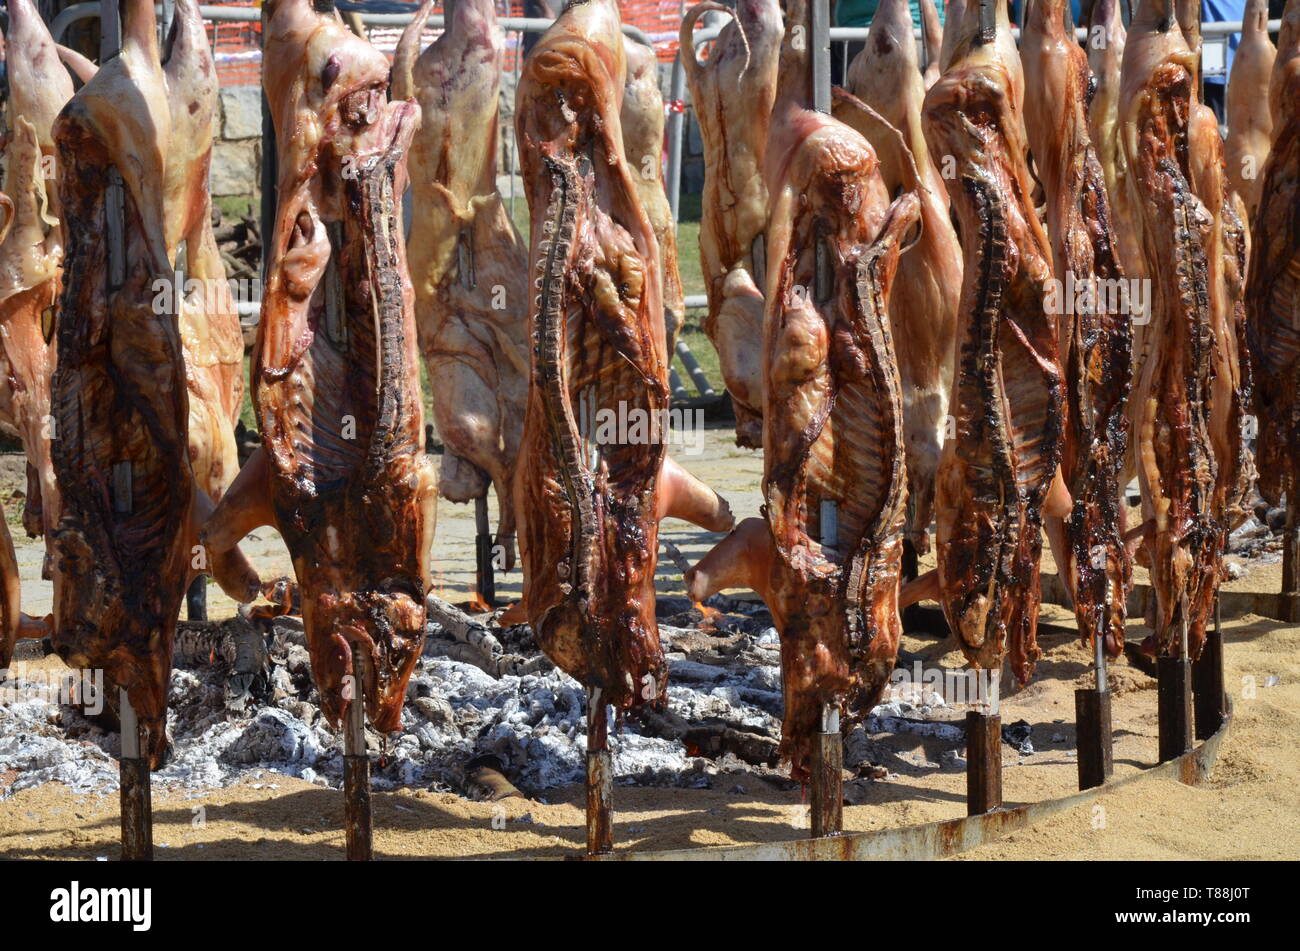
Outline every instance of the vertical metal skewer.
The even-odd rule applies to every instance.
[[[1001,669],[988,670],[988,711],[971,710],[966,713],[967,781],[968,815],[979,815],[1002,807],[1000,692]]]
[[[152,841],[151,778],[148,757],[142,757],[138,718],[125,689],[119,687],[120,754],[119,758],[120,812],[122,860],[127,861],[151,860],[153,856]],[[110,295],[126,283],[125,237],[125,189],[117,169],[110,169],[105,196],[106,287]],[[118,0],[100,0],[101,33],[100,56],[101,64],[120,54],[122,42],[122,26]],[[112,472],[113,507],[116,514],[129,515],[133,509],[133,471],[129,459],[114,464]]]
[[[599,687],[587,687],[586,783],[586,814],[587,854],[591,856],[610,853],[613,849],[612,806],[612,758],[608,743],[608,707],[603,701]]]
[[[496,603],[493,552],[494,545],[491,530],[486,493],[474,499],[476,535],[475,543],[476,553],[476,586],[479,598],[489,611],[495,609]]]
[[[1300,622],[1300,509],[1292,498],[1300,489],[1300,471],[1293,478],[1286,499],[1286,516],[1283,540],[1283,560],[1281,593],[1278,618],[1285,621]]]
[[[1158,691],[1159,762],[1164,762],[1181,756],[1192,749],[1192,711],[1191,664],[1188,655],[1188,604],[1185,596],[1180,602],[1180,644],[1178,656],[1162,656],[1157,660]]]
[[[344,757],[344,782],[346,853],[348,861],[368,861],[372,860],[372,818],[369,762],[365,739],[365,710],[364,669],[359,648],[352,646],[352,693],[346,715],[344,727],[345,752]]]
[[[151,793],[151,775],[148,759],[142,756],[138,719],[125,689],[119,688],[119,712],[121,749],[119,760],[121,857],[123,861],[149,861],[153,859]]]
[[[1192,667],[1195,715],[1195,738],[1204,741],[1217,732],[1222,723],[1226,711],[1223,662],[1224,658],[1220,602],[1216,595],[1213,630],[1207,633],[1206,642],[1201,654]]]
[[[1099,627],[1094,633],[1094,660],[1095,684],[1093,689],[1081,689],[1075,691],[1078,785],[1081,790],[1103,785],[1113,773],[1113,754],[1111,696],[1108,689],[1107,664],[1104,648],[1104,639]]]
[[[839,833],[843,828],[843,745],[838,702],[823,704],[820,731],[814,738],[810,788],[810,826],[812,837],[822,837]],[[834,557],[838,542],[838,511],[836,501],[823,499],[820,503],[820,525],[822,545],[829,557]]]

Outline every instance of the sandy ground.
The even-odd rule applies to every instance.
[[[1140,783],[969,853],[967,858],[1296,858],[1300,848],[1300,627],[1249,615],[1225,621],[1227,685],[1237,713],[1209,785],[1197,789],[1161,780]],[[268,771],[229,788],[199,792],[157,790],[153,801],[159,859],[341,859],[343,846],[341,794]],[[516,799],[484,804],[424,790],[374,794],[375,855],[383,858],[569,856],[584,842],[582,789],[553,790],[544,801]],[[702,790],[616,787],[616,847],[647,850],[795,839],[808,833],[801,789],[748,773],[733,773]],[[1003,723],[1024,719],[1033,726],[1034,755],[1022,756],[1004,744],[1004,796],[1010,805],[1064,795],[1076,788],[1073,690],[1091,680],[1086,654],[1070,633],[1072,615],[1057,606],[1044,605],[1040,671],[1028,686],[1003,700]],[[848,782],[845,829],[866,830],[963,816],[965,774],[943,756],[955,744],[906,734],[872,737],[888,778]],[[7,857],[114,858],[119,853],[117,796],[78,795],[54,783],[0,800],[0,855]],[[1120,660],[1113,669],[1116,773],[1122,775],[1155,763],[1157,734],[1155,681]],[[738,517],[758,514],[759,457],[730,446],[726,431],[712,431],[698,455],[677,450],[678,459],[729,498]],[[469,506],[442,505],[436,551],[443,594],[458,599],[472,584],[473,519]],[[39,614],[48,603],[48,585],[39,581],[40,545],[20,537],[15,537],[23,574],[25,611]],[[934,637],[907,635],[902,647],[929,665],[961,666],[960,654]],[[265,575],[288,569],[287,555],[269,529],[245,547]],[[718,537],[672,521],[664,533],[693,563]],[[1236,590],[1276,591],[1278,568],[1263,566],[1231,585]],[[661,558],[661,588],[669,591],[681,583],[671,564]],[[211,588],[211,615],[220,618],[234,609]],[[502,599],[518,593],[517,572],[498,583]],[[1133,622],[1129,639],[1141,638],[1142,625]]]

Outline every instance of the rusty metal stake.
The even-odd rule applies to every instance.
[[[364,669],[358,648],[352,647],[352,662],[353,695],[350,699],[344,725],[345,731],[344,779],[346,852],[348,861],[372,861],[372,820],[369,760],[365,740]]]
[[[1217,732],[1225,716],[1226,704],[1224,685],[1224,660],[1220,605],[1216,596],[1214,628],[1208,634],[1202,654],[1192,666],[1195,715],[1195,735],[1197,740],[1205,740]]]
[[[838,705],[825,703],[822,712],[822,729],[814,739],[812,773],[810,788],[811,835],[815,838],[838,834],[843,831],[843,746]]]
[[[1002,806],[1002,783],[1000,697],[1000,671],[989,671],[989,711],[967,711],[966,720],[968,816],[990,812]]]
[[[480,598],[489,610],[495,609],[495,588],[493,558],[493,538],[491,532],[486,494],[474,499],[476,531],[476,585]]]
[[[600,688],[587,688],[588,724],[586,742],[586,803],[587,855],[598,855],[613,852],[612,805],[612,757],[608,745],[608,707],[601,699]]]
[[[1293,480],[1294,487],[1289,491],[1286,500],[1287,509],[1283,540],[1283,561],[1281,595],[1278,615],[1279,619],[1295,622],[1300,621],[1300,506],[1295,505],[1291,496],[1300,490],[1300,478]]]
[[[1094,689],[1083,689],[1075,691],[1076,707],[1076,735],[1079,790],[1083,790],[1104,784],[1113,773],[1113,754],[1111,696],[1108,689],[1107,664],[1104,649],[1104,638],[1098,633],[1094,638],[1094,665],[1096,681]]]
[[[151,792],[151,774],[147,758],[142,757],[138,719],[125,689],[119,689],[119,716],[121,732],[121,754],[119,759],[120,781],[121,856],[123,861],[148,861],[153,859]]]
[[[1188,658],[1188,635],[1187,604],[1184,599],[1181,611],[1180,655],[1175,657],[1161,656],[1157,661],[1158,695],[1159,763],[1182,756],[1193,748],[1193,721],[1191,675],[1191,664]]]

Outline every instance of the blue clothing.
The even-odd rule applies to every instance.
[[[1245,0],[1202,0],[1202,20],[1206,22],[1230,22],[1244,20]],[[1241,37],[1238,32],[1228,36],[1228,44],[1225,56],[1225,71],[1223,75],[1207,75],[1203,78],[1206,83],[1225,84],[1231,69],[1233,57]]]

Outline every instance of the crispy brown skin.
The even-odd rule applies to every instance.
[[[1090,137],[1086,111],[1090,79],[1086,55],[1064,28],[1064,0],[1037,0],[1027,18],[1021,44],[1026,76],[1026,124],[1034,159],[1047,199],[1047,224],[1051,241],[1055,276],[1072,301],[1058,301],[1059,341],[1066,381],[1062,470],[1074,504],[1065,524],[1070,548],[1057,567],[1069,577],[1079,629],[1086,643],[1100,634],[1111,657],[1121,653],[1125,634],[1125,602],[1132,566],[1122,538],[1119,508],[1119,473],[1127,445],[1126,405],[1132,378],[1131,318],[1100,285],[1090,306],[1068,288],[1094,281],[1113,283],[1124,280],[1103,172]]]
[[[1280,67],[1272,78],[1280,103],[1272,149],[1263,170],[1258,210],[1253,225],[1253,252],[1246,296],[1248,339],[1254,371],[1254,407],[1258,421],[1257,456],[1260,492],[1270,504],[1279,505],[1283,494],[1293,500],[1300,475],[1300,221],[1297,217],[1297,188],[1300,183],[1300,110],[1296,105],[1300,90],[1300,61],[1294,54],[1300,50],[1300,1],[1288,3],[1277,57]]]
[[[500,523],[496,540],[506,555],[506,568],[513,567],[515,526],[511,484],[521,437],[528,378],[527,327],[527,250],[496,187],[500,76],[505,45],[491,1],[469,0],[455,5],[446,31],[422,53],[419,41],[434,3],[428,0],[403,35],[395,58],[393,88],[395,99],[415,98],[421,107],[421,122],[411,149],[413,217],[407,240],[421,346],[431,383],[439,395],[431,407],[435,426],[446,447],[440,471],[439,496],[457,503],[485,496],[489,479],[499,499]]]
[[[907,539],[920,554],[929,551],[929,529],[934,519],[935,478],[941,454],[953,380],[954,340],[962,275],[961,249],[951,222],[946,188],[925,142],[920,113],[926,90],[919,68],[908,0],[884,0],[873,17],[871,40],[849,67],[846,88],[879,116],[883,122],[841,96],[834,114],[868,138],[879,157],[885,185],[891,195],[900,189],[916,191],[921,203],[921,235],[900,260],[897,283],[890,297],[891,323],[902,384],[909,500]],[[938,76],[937,49],[933,69]]]
[[[778,73],[778,58],[784,29],[778,0],[739,0],[734,16],[711,47],[707,63],[698,64],[691,35],[697,20],[707,11],[733,13],[719,3],[696,4],[685,16],[680,32],[686,76],[704,144],[705,172],[699,249],[710,306],[703,326],[719,355],[721,370],[736,412],[736,441],[739,446],[758,448],[763,440],[761,423],[765,264],[764,233],[768,212],[768,195],[762,172]]]
[[[143,752],[156,767],[166,746],[165,715],[173,631],[189,568],[188,524],[193,500],[193,476],[187,448],[188,394],[177,315],[153,307],[153,281],[172,277],[165,236],[167,211],[159,185],[164,179],[171,118],[157,48],[152,4],[137,0],[124,9],[124,48],[64,108],[54,129],[69,245],[58,325],[59,360],[52,387],[53,414],[59,436],[53,443],[54,464],[65,504],[55,534],[55,647],[70,666],[104,668],[107,683],[126,689],[141,723]],[[125,194],[125,282],[118,288],[109,287],[105,217],[106,193],[114,166],[121,171]],[[130,467],[129,495],[126,480],[114,478],[115,466]]]
[[[398,217],[407,149],[420,112],[412,102],[387,102],[389,66],[382,54],[329,15],[318,14],[306,0],[279,0],[268,13],[265,87],[276,124],[280,177],[276,227],[253,367],[253,395],[263,440],[205,528],[208,544],[220,551],[260,524],[274,524],[285,539],[294,562],[313,670],[325,714],[337,725],[353,700],[349,678],[354,650],[360,653],[366,712],[376,731],[398,730],[405,688],[422,648],[436,490],[434,468],[425,455],[413,300]],[[337,262],[337,307],[328,302],[330,258]]]
[[[920,217],[920,201],[908,191],[891,205],[874,149],[858,132],[830,117],[807,110],[806,53],[785,45],[781,73],[788,78],[777,97],[765,172],[773,207],[768,229],[770,260],[764,352],[764,519],[748,519],[687,574],[688,589],[694,598],[743,583],[752,587],[765,599],[781,635],[785,704],[782,749],[796,779],[808,779],[812,746],[824,705],[835,705],[861,716],[875,704],[893,668],[899,640],[898,589],[906,499],[902,397],[888,308],[902,243]],[[827,255],[829,283],[819,287],[815,265],[819,242]],[[823,520],[824,503],[834,504],[836,530]],[[801,22],[803,4],[791,7],[792,21]]]
[[[533,364],[517,487],[527,614],[543,648],[558,665],[620,709],[663,699],[668,678],[653,609],[663,441],[603,432],[596,418],[608,413],[660,413],[669,406],[658,246],[623,150],[618,110],[626,77],[617,5],[610,0],[582,0],[569,6],[529,54],[518,86],[516,116],[525,183],[533,225],[530,269],[538,291],[533,310]]]
[[[945,444],[937,491],[937,547],[941,604],[968,660],[982,669],[1008,664],[1022,683],[1029,678],[1040,653],[1036,643],[1043,504],[1058,467],[1062,438],[1063,383],[1055,317],[1045,312],[1044,298],[1050,271],[1050,248],[1031,200],[1019,99],[1023,87],[1018,58],[1009,48],[1010,32],[1004,7],[999,6],[995,31],[980,42],[980,5],[972,3],[965,11],[948,69],[927,95],[924,116],[932,154],[954,156],[958,175],[949,190],[959,218],[965,261],[958,336],[957,374],[952,404],[957,434]]]
[[[1125,54],[1120,110],[1122,135],[1138,199],[1146,273],[1153,275],[1150,339],[1157,342],[1146,357],[1133,393],[1138,465],[1145,516],[1152,522],[1146,541],[1156,597],[1155,633],[1150,644],[1162,653],[1179,655],[1182,623],[1187,622],[1190,656],[1198,656],[1217,588],[1225,539],[1224,493],[1218,490],[1219,468],[1212,439],[1211,406],[1216,340],[1207,249],[1216,223],[1191,188],[1195,157],[1192,141],[1196,105],[1193,94],[1195,59],[1179,26],[1159,0],[1143,5],[1130,29]]]

